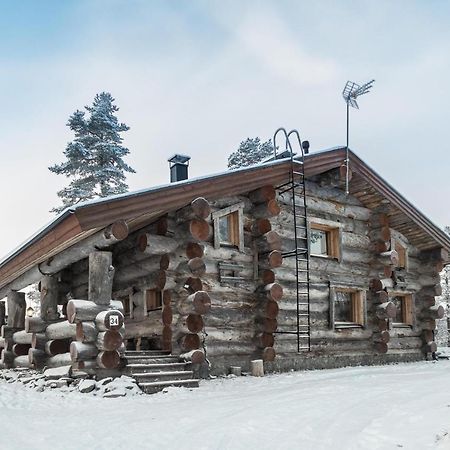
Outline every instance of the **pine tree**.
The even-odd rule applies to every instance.
[[[231,154],[228,159],[228,169],[235,169],[241,167],[246,167],[255,164],[272,155],[273,155],[273,145],[271,140],[261,143],[259,136],[254,138],[248,138],[244,141],[240,143],[239,149]]]
[[[54,208],[50,211],[58,213],[67,208],[80,202],[98,197],[104,197],[125,192],[129,189],[125,181],[125,172],[135,173],[135,171],[123,161],[123,157],[129,154],[129,150],[122,145],[122,138],[120,134],[130,129],[123,123],[119,123],[115,113],[120,109],[113,104],[114,100],[110,93],[103,92],[96,95],[92,105],[84,107],[88,113],[78,110],[70,116],[67,126],[74,132],[75,136],[74,140],[68,144],[64,152],[66,162],[49,167],[50,172],[64,175],[71,178],[69,185],[61,190],[57,194],[63,202],[62,206]]]

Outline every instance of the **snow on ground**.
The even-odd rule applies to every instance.
[[[0,382],[0,449],[64,450],[79,449],[193,449],[197,450],[240,449],[300,449],[305,450],[338,449],[450,449],[450,391],[447,387],[450,377],[450,361],[441,360],[436,363],[430,362],[374,367],[363,367],[272,375],[261,378],[244,377],[202,381],[199,389],[194,390],[171,388],[167,392],[154,395],[108,399],[81,394],[46,391],[41,394],[18,383]]]

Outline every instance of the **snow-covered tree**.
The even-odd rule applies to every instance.
[[[238,150],[232,153],[228,158],[228,169],[234,169],[242,167],[246,167],[257,163],[270,156],[273,155],[273,145],[271,140],[261,143],[259,136],[254,138],[248,138],[244,141],[240,143]]]
[[[122,193],[128,191],[128,186],[125,182],[125,172],[136,172],[122,160],[130,152],[122,144],[123,139],[120,133],[130,130],[127,125],[119,122],[115,114],[120,109],[113,104],[114,100],[110,93],[103,92],[96,95],[92,105],[84,107],[87,112],[78,110],[71,115],[67,124],[76,136],[73,141],[69,142],[64,152],[67,161],[49,167],[50,171],[57,174],[62,174],[71,179],[70,184],[57,193],[62,201],[62,205],[51,210],[58,213],[66,208],[85,200]]]
[[[445,266],[443,270],[440,274],[442,290],[442,295],[436,299],[436,302],[444,307],[446,312],[444,318],[437,321],[437,333],[436,340],[439,346],[449,346],[450,342],[450,336],[449,332],[450,328],[450,266]],[[445,232],[450,235],[450,227],[446,226],[444,229]]]

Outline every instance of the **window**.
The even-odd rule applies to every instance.
[[[310,234],[309,238],[310,254],[314,256],[318,256],[332,258],[340,260],[340,224],[333,225],[321,223],[311,222],[310,225]]]
[[[243,219],[243,203],[239,203],[212,213],[212,217],[214,224],[214,247],[217,249],[221,247],[237,247],[240,251],[244,250]]]
[[[125,296],[127,297],[122,297],[118,299],[123,303],[124,317],[129,318],[132,316],[131,313],[132,307],[131,309],[132,301],[130,298],[130,296]]]
[[[145,297],[147,313],[149,311],[160,309],[162,308],[162,293],[161,291],[153,290],[146,290],[146,297]]]
[[[399,261],[397,268],[402,268],[407,269],[407,248],[398,240],[396,239],[395,238],[391,244],[391,248],[392,248],[398,253],[398,257]]]
[[[394,294],[390,300],[396,307],[396,315],[392,321],[394,326],[413,326],[413,299],[411,294]]]
[[[366,318],[365,291],[351,288],[346,288],[330,287],[330,324],[331,328],[346,328],[363,327],[366,323]]]

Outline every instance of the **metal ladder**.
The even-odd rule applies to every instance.
[[[277,187],[279,194],[291,192],[294,230],[294,248],[283,253],[283,258],[295,258],[296,284],[296,330],[285,329],[276,331],[275,333],[296,335],[297,341],[297,352],[311,351],[311,326],[310,303],[310,266],[309,243],[309,232],[307,214],[304,163],[305,151],[298,131],[294,129],[287,133],[286,129],[280,128],[273,134],[274,159],[281,158],[277,153],[276,138],[278,133],[285,135],[286,147],[283,157],[287,151],[290,158],[290,178],[288,182]],[[301,158],[294,159],[294,154],[291,142],[291,135],[296,136],[301,153]]]

